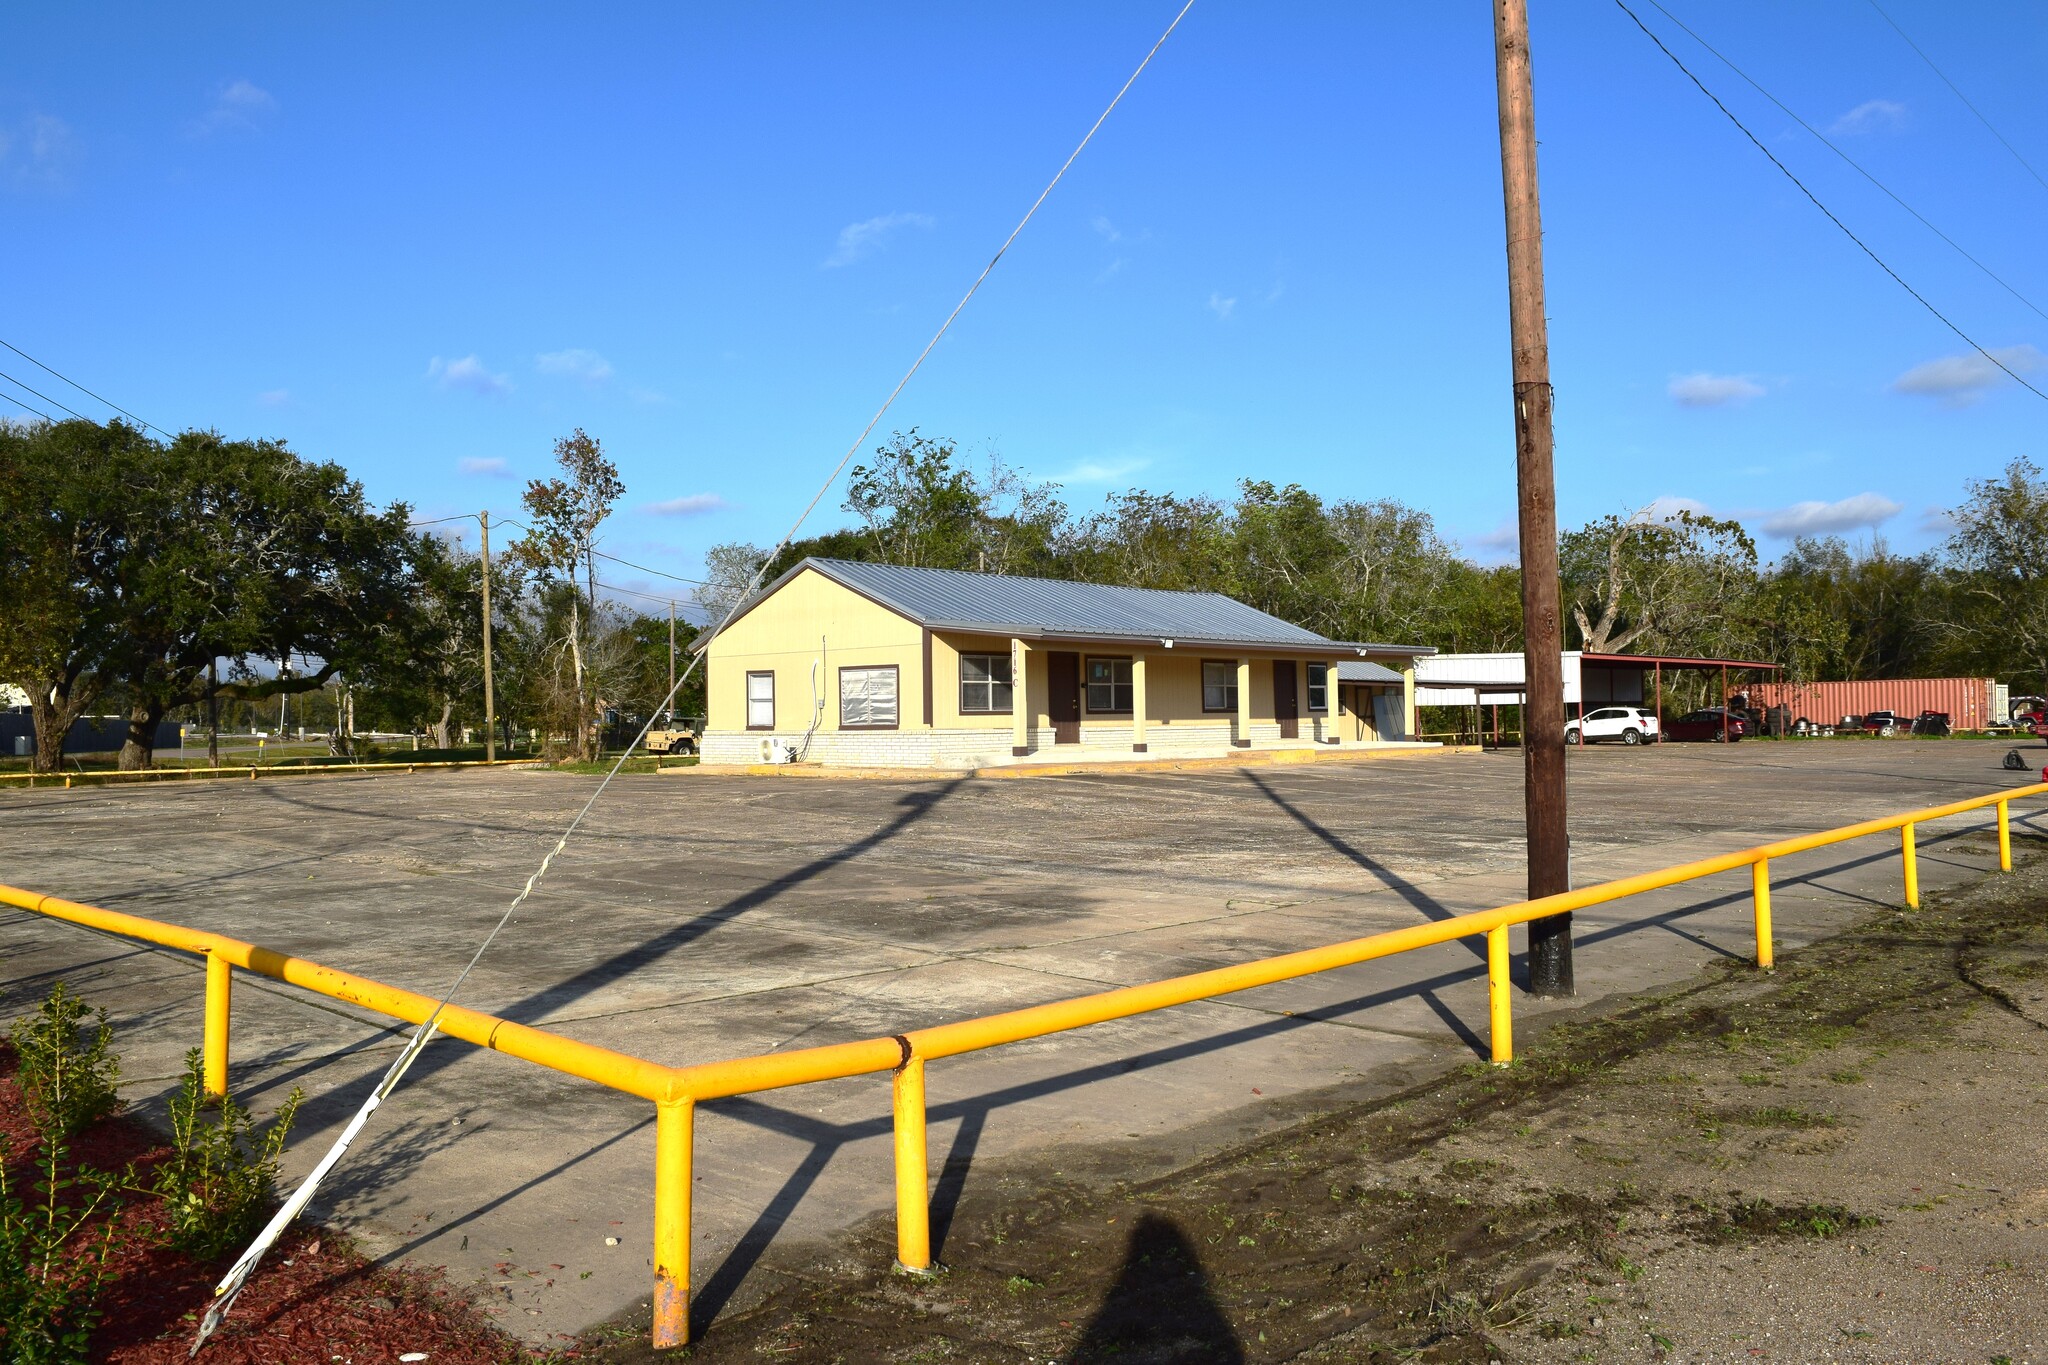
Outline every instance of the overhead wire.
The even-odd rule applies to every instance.
[[[1660,0],[1647,0],[1650,4],[1703,48],[1769,101],[1964,258],[2036,314],[2048,321],[2048,313],[1959,244],[1836,144],[1815,128],[1670,11]]]
[[[88,396],[139,423],[147,429],[156,431],[168,439],[172,434],[143,419],[82,385],[4,339],[0,339],[0,345]]]
[[[703,580],[699,580],[637,564],[606,552],[591,550],[593,555],[630,568],[659,577],[701,587],[709,585]]]
[[[2031,176],[2047,190],[2048,182],[1946,74],[1933,62],[1931,58],[1875,0],[1868,0],[1871,6],[1900,37],[1943,82]]]
[[[1814,194],[1663,41],[1623,0],[1613,1],[1656,46],[1720,111],[1805,197],[1886,274],[1946,327],[1986,360],[2038,398],[2048,401],[2048,394],[2027,381],[1952,321],[1887,263]]]
[[[82,420],[92,421],[68,406],[4,372],[0,372],[0,379],[4,379],[34,396]]]
[[[707,654],[700,646],[691,662],[613,764],[514,897],[425,1020],[414,1031],[381,1080],[326,1153],[217,1284],[215,1295],[203,1314],[190,1352],[194,1355],[220,1325],[258,1263],[283,1230],[307,1207],[321,1181],[340,1159],[378,1106],[395,1088],[436,1031],[441,1016],[492,945],[545,876],[633,752]],[[1192,8],[1196,0],[1187,0],[1057,171],[910,366],[775,547],[760,563],[714,629],[700,638],[706,646],[729,623],[758,585],[765,569],[785,549],[859,449],[1044,202]]]

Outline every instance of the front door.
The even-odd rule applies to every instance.
[[[1275,712],[1282,738],[1291,740],[1299,737],[1299,698],[1297,690],[1297,663],[1292,660],[1275,660],[1273,667]]]
[[[1081,697],[1080,684],[1080,655],[1069,652],[1052,652],[1047,655],[1048,677],[1048,709],[1056,744],[1076,744],[1080,742]]]

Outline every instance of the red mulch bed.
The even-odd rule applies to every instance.
[[[437,1271],[375,1266],[344,1239],[302,1223],[289,1230],[252,1277],[227,1321],[199,1357],[203,1365],[366,1365],[396,1362],[403,1353],[426,1352],[428,1365],[493,1365],[530,1359],[520,1346],[489,1323],[464,1293]],[[204,1263],[162,1244],[159,1199],[133,1193],[114,1216],[131,1234],[115,1257],[120,1273],[103,1300],[104,1313],[93,1340],[93,1359],[120,1365],[168,1365],[185,1361],[197,1323],[232,1255],[216,1263]],[[169,1152],[161,1137],[136,1121],[118,1116],[92,1126],[71,1141],[71,1159],[106,1171],[136,1165],[139,1185]],[[11,1049],[0,1048],[0,1132],[10,1145],[9,1177],[25,1195],[33,1188],[40,1143],[16,1083]]]

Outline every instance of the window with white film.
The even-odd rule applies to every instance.
[[[1013,710],[1013,682],[1012,659],[1008,653],[996,654],[964,654],[960,656],[960,710],[964,713],[1007,713]]]
[[[1235,712],[1238,705],[1237,669],[1234,663],[1223,661],[1204,661],[1202,665],[1203,693],[1203,710],[1210,712]]]
[[[898,669],[894,666],[841,668],[840,673],[840,724],[842,728],[894,728],[898,723]]]
[[[747,724],[750,729],[773,729],[775,716],[774,677],[773,672],[749,672],[746,678]]]
[[[1328,689],[1328,664],[1310,663],[1307,668],[1308,709],[1313,713],[1325,713],[1329,710]]]

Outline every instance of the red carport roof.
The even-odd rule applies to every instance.
[[[1586,652],[1581,655],[1582,663],[1617,665],[1659,666],[1675,669],[1707,669],[1724,668],[1779,671],[1781,666],[1765,662],[1728,659],[1669,656],[1643,656]]]

